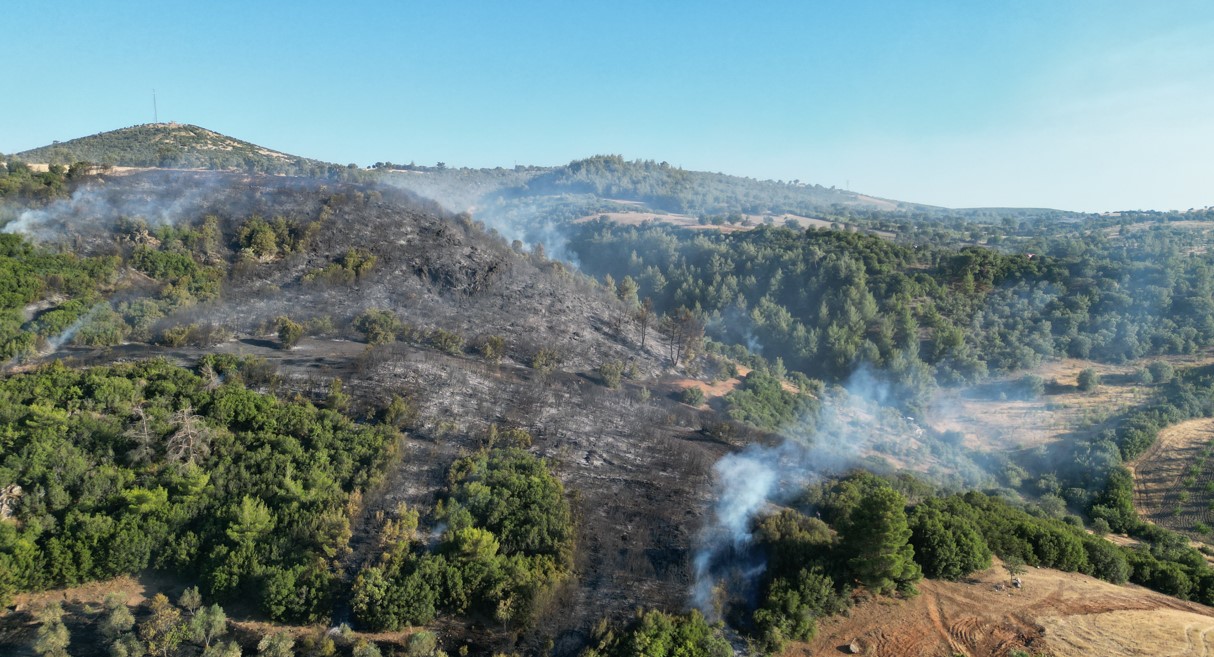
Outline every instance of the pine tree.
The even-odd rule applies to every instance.
[[[912,535],[905,511],[905,500],[901,494],[889,487],[883,485],[877,487],[864,497],[840,524],[840,532],[843,536],[843,550],[852,556],[848,564],[856,578],[864,585],[879,592],[889,592],[895,589],[913,591],[913,583],[922,577],[921,570],[914,560],[914,551],[909,541]]]

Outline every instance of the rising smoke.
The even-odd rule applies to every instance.
[[[546,256],[580,268],[579,259],[570,247],[563,220],[557,218],[557,207],[565,198],[534,197],[491,185],[478,189],[462,179],[460,170],[459,171],[392,173],[380,179],[383,184],[404,189],[436,202],[448,211],[455,213],[466,213],[509,242],[518,241],[529,251],[537,245],[542,246]],[[525,174],[508,175],[501,185],[515,183],[525,185]]]
[[[720,616],[716,601],[721,583],[730,580],[733,595],[750,596],[764,565],[751,558],[743,558],[753,540],[752,529],[755,518],[770,505],[785,503],[809,485],[832,473],[840,472],[856,464],[861,456],[871,448],[876,433],[871,421],[853,421],[867,417],[889,398],[889,385],[876,379],[868,368],[862,368],[854,373],[842,390],[828,396],[816,418],[803,418],[780,433],[786,437],[777,446],[751,445],[744,450],[725,456],[714,465],[717,493],[712,522],[700,533],[698,550],[694,559],[695,581],[692,591],[693,604],[711,619]]]
[[[841,389],[827,393],[816,417],[805,417],[780,432],[783,441],[773,446],[754,444],[739,452],[728,454],[715,464],[716,498],[711,522],[701,531],[693,564],[695,579],[691,592],[693,605],[710,618],[719,618],[721,597],[753,601],[757,584],[765,568],[761,555],[754,554],[752,529],[757,517],[774,505],[786,504],[801,494],[807,486],[865,464],[865,456],[898,451],[895,456],[912,459],[930,452],[924,430],[913,418],[900,416],[890,405],[897,395],[894,387],[869,368],[861,366]],[[957,455],[957,468],[971,473],[968,484],[986,483],[987,474],[964,456]]]
[[[54,240],[70,234],[110,229],[120,218],[140,218],[152,226],[178,223],[183,219],[199,217],[215,203],[216,194],[223,187],[219,178],[192,176],[186,185],[177,180],[184,175],[173,172],[144,173],[120,185],[111,186],[102,181],[77,187],[68,198],[58,199],[44,207],[25,209],[2,228],[4,233],[21,233],[40,241]]]

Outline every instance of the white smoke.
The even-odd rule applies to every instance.
[[[491,185],[475,188],[461,183],[461,171],[449,171],[441,173],[390,174],[380,179],[383,184],[405,189],[436,202],[449,211],[455,213],[466,213],[509,242],[519,241],[526,251],[532,251],[536,245],[541,245],[547,258],[562,261],[580,269],[580,262],[570,246],[564,218],[558,216],[557,207],[566,197],[539,197],[513,196],[499,187]],[[503,183],[519,184],[525,180],[526,175],[536,175],[532,172],[517,178],[508,174]]]
[[[710,618],[720,618],[717,603],[718,590],[725,580],[740,582],[742,589],[751,589],[766,565],[744,557],[753,540],[752,529],[754,521],[768,505],[784,503],[823,477],[856,466],[862,456],[873,448],[879,432],[874,430],[878,419],[875,415],[890,397],[890,385],[876,379],[867,368],[861,368],[851,376],[844,389],[831,394],[825,399],[816,420],[802,417],[794,426],[783,429],[784,440],[776,446],[752,445],[741,451],[727,455],[714,464],[717,498],[713,511],[713,520],[700,533],[693,563],[695,578],[691,593],[693,605]]]
[[[48,338],[46,342],[46,348],[43,355],[49,355],[53,354],[74,338],[76,334],[94,318],[101,309],[108,307],[108,304],[102,302],[95,305],[77,319],[63,331],[58,335]]]
[[[175,172],[154,172],[136,176],[120,185],[110,186],[101,180],[77,187],[69,197],[55,200],[44,207],[25,209],[0,229],[6,233],[21,233],[38,240],[51,240],[69,233],[92,229],[109,229],[119,218],[141,218],[151,226],[175,224],[183,219],[197,218],[214,200],[216,190],[224,184],[221,177],[191,177],[188,184],[168,184]],[[171,188],[172,194],[165,193]]]

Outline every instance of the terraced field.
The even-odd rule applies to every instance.
[[[1200,656],[1214,654],[1214,609],[1169,597],[1135,586],[1118,586],[1078,574],[1033,568],[1023,575],[1023,589],[996,586],[1007,584],[1007,573],[998,565],[963,582],[923,581],[920,586],[921,594],[906,601],[879,599],[861,604],[848,615],[822,621],[817,638],[810,644],[795,644],[785,655],[790,656],[839,654],[854,642],[862,654],[889,657],[915,657],[937,655],[1004,656],[1018,650],[1061,657],[1165,655]]]
[[[1141,517],[1166,527],[1206,541],[1214,537],[1214,472],[1214,418],[1201,418],[1180,423],[1162,430],[1155,444],[1131,466],[1135,479],[1134,503]]]

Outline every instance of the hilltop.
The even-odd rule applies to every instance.
[[[595,155],[558,166],[517,166],[513,168],[450,168],[443,164],[432,167],[377,162],[369,169],[386,174],[389,182],[443,202],[455,211],[556,197],[581,199],[586,207],[705,216],[752,215],[811,213],[824,210],[907,211],[938,210],[930,206],[880,198],[806,182],[762,180],[741,176],[690,170],[653,160],[627,160],[620,155]],[[15,153],[15,159],[28,162],[66,165],[80,161],[137,168],[186,168],[325,177],[348,176],[359,167],[340,165],[282,152],[191,124],[151,123],[104,132]]]
[[[317,177],[333,177],[349,168],[274,150],[194,125],[174,123],[154,123],[134,126],[51,144],[15,154],[15,158],[24,161],[64,165],[79,161],[116,166],[150,168],[183,168],[224,170]]]
[[[597,155],[558,166],[481,169],[405,166],[379,162],[371,168],[389,173],[384,180],[440,201],[455,210],[507,211],[522,205],[553,211],[565,218],[592,212],[659,213],[659,220],[679,223],[680,216],[694,222],[702,218],[708,223],[760,223],[767,217],[786,213],[814,218],[824,214],[839,215],[849,211],[912,212],[935,212],[942,208],[868,196],[860,193],[798,181],[761,180],[722,173],[687,170],[667,163],[648,160],[628,160],[620,155]]]

